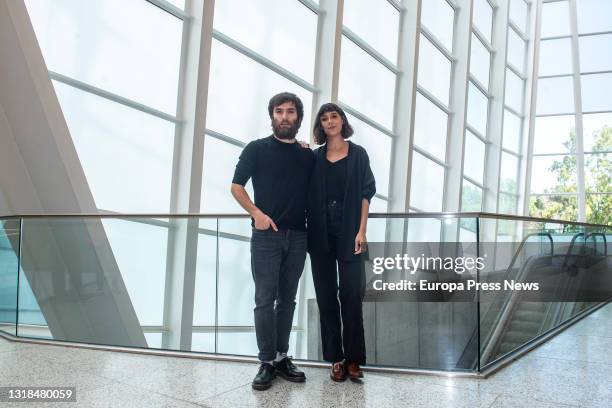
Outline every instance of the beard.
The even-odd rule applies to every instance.
[[[298,131],[301,124],[297,119],[290,127],[281,127],[281,124],[291,124],[288,122],[278,122],[273,119],[271,124],[273,131],[274,135],[278,138],[283,140],[287,140],[294,139]]]

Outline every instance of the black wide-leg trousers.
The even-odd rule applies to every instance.
[[[342,214],[334,214],[333,207],[328,215],[329,245],[329,252],[319,253],[311,253],[311,263],[313,278],[320,318],[323,355],[324,359],[329,362],[338,362],[344,360],[348,363],[353,362],[363,365],[366,359],[362,306],[365,288],[365,275],[364,262],[360,259],[347,261],[339,259],[338,252],[340,236],[337,232],[341,231],[340,224]]]

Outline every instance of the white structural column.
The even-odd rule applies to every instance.
[[[320,105],[327,102],[338,102],[339,75],[342,33],[342,27],[344,0],[320,0],[319,5],[320,9],[317,33],[317,45],[316,49],[314,85],[316,89],[312,99],[312,117],[313,123],[309,124],[308,130],[312,129],[317,111]],[[309,131],[312,143],[314,142],[312,133]]]
[[[526,159],[521,167],[520,181],[525,183],[519,191],[523,191],[519,199],[519,203],[518,208],[522,208],[522,215],[529,215],[529,208],[533,154],[534,136],[537,111],[537,94],[539,70],[540,36],[541,38],[542,4],[542,0],[537,0],[531,8],[531,22],[533,29],[533,39],[531,68],[531,80],[528,85],[527,90],[529,90],[529,105],[524,112],[528,112],[527,123],[523,125],[523,129],[527,129],[527,133],[524,133],[522,148],[523,157]],[[525,136],[527,139],[525,143]]]
[[[505,89],[508,34],[509,10],[509,0],[498,0],[493,14],[493,23],[491,65],[489,90],[491,97],[489,101],[489,111],[486,151],[484,172],[483,211],[493,213],[497,212],[498,208],[500,181],[500,168],[502,156],[503,123],[504,119]],[[481,222],[480,237],[481,242],[486,241],[494,242],[497,222],[493,220],[486,220],[486,222]]]
[[[412,168],[412,151],[414,128],[415,106],[417,82],[421,0],[405,2],[400,17],[400,29],[398,59],[398,67],[401,72],[397,75],[396,86],[394,121],[393,131],[397,136],[393,138],[391,162],[388,211],[401,213],[409,211],[410,184]],[[394,242],[400,242],[404,239],[407,222],[396,219],[390,219],[387,223],[387,241]]]
[[[527,69],[527,77],[525,91],[525,105],[524,110],[525,118],[522,124],[522,129],[521,152],[522,158],[519,170],[518,184],[517,189],[519,196],[517,208],[524,211],[519,214],[529,215],[529,203],[530,173],[527,169],[531,167],[531,158],[533,142],[533,134],[535,127],[537,92],[537,82],[539,67],[540,32],[541,16],[541,1],[534,1],[529,5],[528,30],[527,35],[530,40],[528,46],[526,65]]]
[[[453,55],[454,59],[450,93],[450,111],[446,159],[448,167],[445,178],[443,212],[460,212],[461,192],[463,173],[463,158],[465,126],[467,111],[470,55],[472,24],[472,0],[458,0],[455,12],[455,27],[453,43]],[[458,238],[457,224],[444,224],[443,240],[452,242]]]
[[[504,112],[506,59],[507,49],[508,21],[509,0],[497,0],[497,4],[493,14],[493,24],[492,45],[493,51],[491,57],[490,88],[489,112],[487,138],[487,143],[484,180],[485,188],[483,200],[483,212],[497,212],[502,145]]]
[[[178,107],[178,116],[181,121],[176,130],[176,138],[173,164],[171,213],[199,213],[200,209],[206,112],[213,24],[214,0],[187,0],[186,8],[188,17],[184,24]],[[168,250],[165,287],[162,348],[185,350],[191,350],[194,299],[198,245],[198,233],[199,219],[194,217],[186,219],[171,219],[168,238]]]
[[[409,206],[414,121],[418,66],[418,54],[420,26],[421,0],[403,1],[400,17],[400,32],[398,44],[398,66],[399,72],[396,79],[393,134],[390,169],[390,177],[388,211],[401,213],[408,212]],[[417,365],[419,352],[419,331],[418,308],[414,302],[380,302],[367,304],[364,310],[364,319],[369,322],[366,326],[366,343],[379,364],[390,364],[399,355]],[[407,234],[408,219],[388,219],[386,225],[386,242],[404,242]]]
[[[577,4],[576,0],[569,0],[570,11],[571,46],[573,69],[574,103],[575,111],[576,152],[577,180],[578,222],[586,222],[586,195],[584,167],[583,119],[582,108],[581,76],[578,33],[577,22]]]

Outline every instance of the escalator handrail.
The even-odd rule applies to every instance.
[[[595,236],[599,236],[603,237],[604,249],[604,256],[607,257],[607,239],[605,234],[601,232],[591,232],[585,236],[585,244],[590,237],[595,238]],[[596,241],[597,240],[593,239],[594,245],[596,245]]]
[[[522,249],[526,243],[529,238],[533,236],[546,236],[550,240],[551,258],[554,254],[554,244],[552,236],[549,232],[539,232],[535,233],[531,233],[524,237],[522,241],[514,255],[506,272],[506,278],[512,269]]]
[[[563,267],[565,270],[568,266],[568,260],[572,253],[572,249],[574,248],[576,241],[577,238],[581,236],[585,236],[584,240],[586,243],[586,236],[583,232],[579,232],[574,235],[571,241],[563,263]]]

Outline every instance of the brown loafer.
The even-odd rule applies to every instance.
[[[360,364],[354,363],[356,362],[352,362],[347,365],[347,369],[348,375],[351,380],[358,380],[364,377],[363,372],[359,365]]]
[[[330,378],[334,381],[338,382],[342,382],[346,380],[346,369],[343,362],[336,362],[338,363],[333,363],[332,366],[330,374]]]

